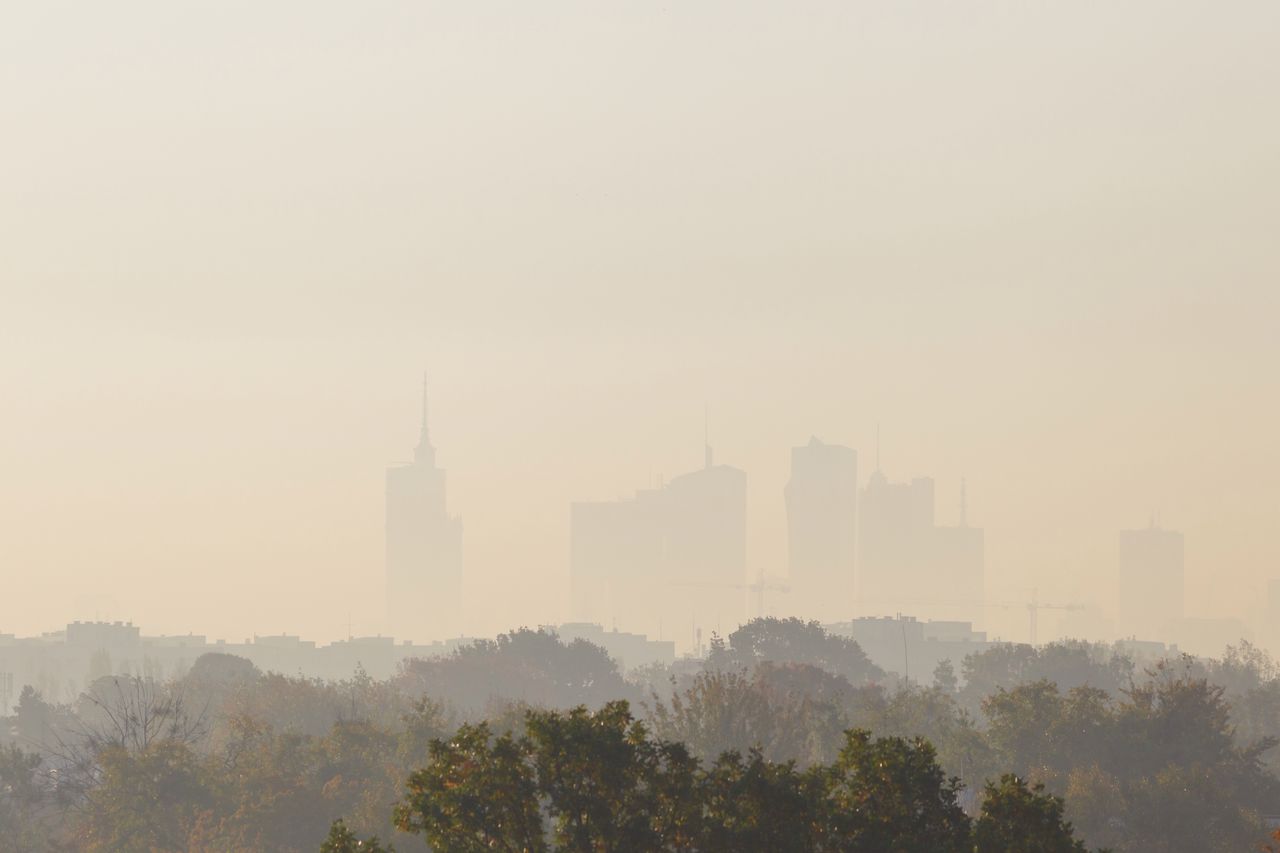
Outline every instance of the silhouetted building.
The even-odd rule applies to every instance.
[[[1143,640],[1172,638],[1173,624],[1184,616],[1184,541],[1182,533],[1162,529],[1153,524],[1147,529],[1121,531],[1119,535],[1119,563],[1118,596],[1119,629],[1122,634]]]
[[[1221,657],[1228,646],[1239,646],[1243,640],[1253,642],[1253,635],[1243,620],[1232,617],[1183,617],[1168,621],[1169,635],[1176,639],[1178,647],[1184,652],[1194,655],[1209,657]]]
[[[564,643],[568,643],[576,639],[581,639],[601,647],[625,670],[650,664],[671,665],[675,660],[675,646],[673,641],[655,641],[642,634],[620,632],[615,629],[607,631],[600,625],[593,623],[565,623],[555,631]]]
[[[852,448],[825,444],[814,436],[805,446],[791,448],[791,476],[784,490],[787,515],[790,594],[787,605],[788,615],[820,620],[846,617],[853,612],[857,483],[857,454]]]
[[[684,649],[698,643],[701,632],[732,631],[745,617],[746,583],[746,473],[730,466],[713,464],[711,450],[707,447],[705,468],[675,478],[661,488],[639,491],[634,498],[611,502],[576,502],[571,505],[571,544],[570,551],[573,616],[574,621],[625,625],[662,638],[672,638]]]
[[[611,624],[620,614],[625,618],[638,611],[642,603],[652,600],[664,564],[668,507],[663,489],[640,490],[633,499],[608,502],[576,502],[571,505],[571,536],[570,553],[572,613],[574,619],[587,624],[593,620]]]
[[[440,639],[456,635],[464,627],[458,623],[462,610],[462,522],[447,512],[445,471],[436,466],[435,451],[429,436],[426,386],[424,381],[421,430],[413,462],[387,468],[386,477],[386,567],[389,629],[396,636],[413,640]]]
[[[905,610],[924,614],[981,619],[984,593],[985,547],[983,530],[968,526],[962,488],[961,520],[958,527],[942,527],[935,524],[935,492],[932,478],[916,478],[908,483],[892,483],[877,469],[863,490],[860,504],[857,597],[859,613],[884,614]]]
[[[972,623],[964,621],[919,621],[914,616],[900,616],[893,617],[861,617],[824,626],[829,633],[854,639],[872,662],[886,671],[903,676],[918,684],[931,684],[935,667],[944,660],[950,660],[958,673],[965,657],[985,651],[996,644],[988,642],[986,632],[974,631]]]
[[[130,622],[73,622],[63,630],[45,633],[37,637],[20,638],[0,633],[0,717],[9,713],[25,685],[37,689],[48,702],[72,701],[96,679],[106,676],[135,675],[162,680],[181,677],[205,653],[224,653],[246,658],[263,671],[331,680],[348,679],[359,669],[376,679],[391,678],[406,659],[444,656],[474,640],[463,638],[421,645],[378,637],[356,637],[323,645],[288,634],[255,636],[240,643],[217,640],[211,642],[203,635],[145,636]],[[618,638],[630,655],[643,648],[634,637],[623,635]],[[647,649],[660,656],[664,649],[651,643]]]

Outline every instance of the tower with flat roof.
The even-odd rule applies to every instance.
[[[571,505],[570,564],[573,619],[621,627],[676,642],[682,650],[689,650],[718,630],[723,636],[736,628],[746,617],[746,474],[741,469],[716,463],[707,444],[702,468],[675,478],[657,488],[639,491],[633,497],[615,501],[576,502]]]
[[[806,445],[792,448],[790,477],[784,491],[787,520],[790,593],[785,615],[828,621],[848,617],[852,612],[854,587],[857,486],[857,453],[849,447],[825,444],[815,436]]]
[[[1153,520],[1147,529],[1124,530],[1119,533],[1118,629],[1122,636],[1145,640],[1166,640],[1177,628],[1177,623],[1184,616],[1185,596],[1184,538],[1180,532],[1163,529]]]

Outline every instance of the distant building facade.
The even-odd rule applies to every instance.
[[[935,490],[932,478],[916,478],[907,483],[891,483],[879,469],[872,476],[861,494],[858,537],[857,600],[860,614],[885,615],[900,611],[981,620],[985,588],[985,543],[983,529],[968,526],[963,494],[960,525],[952,528],[935,524]]]
[[[823,443],[815,436],[806,445],[792,448],[790,477],[784,491],[787,520],[790,595],[787,601],[787,614],[807,619],[829,620],[849,616],[853,611],[855,568],[855,535],[857,520],[857,453],[851,448]]]
[[[1164,639],[1173,636],[1172,631],[1185,614],[1184,538],[1180,532],[1160,528],[1153,523],[1147,529],[1125,530],[1119,533],[1118,564],[1118,603],[1119,629],[1122,635],[1142,640]]]
[[[72,702],[99,677],[134,676],[164,680],[183,676],[204,653],[223,653],[245,658],[264,671],[337,681],[352,677],[358,668],[377,680],[393,677],[404,660],[445,656],[474,640],[463,638],[426,644],[396,642],[386,637],[353,637],[323,645],[289,634],[256,636],[240,642],[212,641],[203,635],[143,636],[138,627],[126,622],[74,622],[60,630],[29,638],[0,633],[0,717],[8,714],[24,687],[30,686],[51,702]],[[643,648],[643,639],[627,638],[631,644],[627,649]]]
[[[670,640],[663,641],[651,640],[646,635],[604,629],[601,625],[590,623],[567,623],[559,626],[556,632],[562,642],[568,643],[578,639],[584,640],[602,648],[625,670],[652,664],[669,665],[675,662],[675,643]]]
[[[609,502],[576,502],[571,505],[570,558],[572,608],[574,621],[626,626],[673,641],[687,650],[710,640],[711,631],[730,632],[744,620],[746,595],[746,474],[738,468],[714,464],[709,447],[703,469],[677,477],[660,488],[640,491],[633,498]]]
[[[389,632],[396,636],[414,640],[438,640],[457,635],[463,627],[458,621],[462,613],[462,520],[447,513],[446,472],[436,465],[435,451],[429,436],[426,386],[424,381],[420,435],[413,462],[389,467],[386,473],[386,504],[385,537],[386,581]]]
[[[995,643],[989,642],[985,632],[975,630],[970,622],[949,620],[939,621],[920,621],[911,616],[891,617],[861,617],[824,626],[829,633],[854,639],[873,663],[890,673],[894,673],[917,684],[932,684],[934,670],[943,660],[949,660],[957,673],[961,671],[964,658],[990,649]]]

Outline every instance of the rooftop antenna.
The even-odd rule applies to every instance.
[[[434,465],[434,450],[431,445],[429,433],[428,416],[428,378],[425,369],[423,375],[422,398],[422,409],[419,441],[415,451],[415,462],[427,461]]]
[[[963,476],[961,482],[960,507],[960,527],[967,527],[967,496],[966,481]]]
[[[423,376],[422,407],[421,428],[423,433],[426,434],[428,427],[428,378],[427,373],[424,369]]]
[[[881,472],[881,449],[880,426],[879,422],[877,422],[876,429],[876,472]]]

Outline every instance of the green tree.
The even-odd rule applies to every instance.
[[[553,631],[523,629],[499,635],[496,640],[479,640],[462,647],[448,657],[407,661],[398,680],[406,695],[434,697],[472,715],[482,712],[496,701],[521,702],[540,707],[565,708],[583,705],[596,709],[609,701],[634,697],[634,688],[624,680],[616,662],[600,647],[579,638],[565,643]]]
[[[423,834],[434,850],[467,853],[495,850],[539,852],[549,850],[545,836],[535,775],[530,759],[530,744],[509,734],[494,737],[485,723],[462,726],[451,739],[431,742],[429,764],[409,777],[407,795],[394,814],[397,827],[403,831]]]
[[[136,752],[119,745],[108,746],[96,756],[102,779],[88,794],[79,833],[82,850],[117,853],[149,853],[156,850],[181,850],[187,848],[188,838],[198,819],[203,805],[211,799],[208,777],[195,753],[183,743],[168,739],[154,741]]]
[[[933,672],[933,686],[946,695],[951,696],[955,695],[958,690],[958,680],[953,663],[950,658],[945,658],[938,663]]]
[[[758,750],[752,750],[745,760],[736,750],[724,754],[700,777],[700,795],[704,812],[696,849],[705,853],[802,853],[816,849],[821,793],[817,775],[797,773],[793,762],[777,763],[766,761]]]
[[[727,645],[720,641],[713,642],[707,668],[714,670],[752,670],[757,663],[763,662],[807,664],[844,677],[854,685],[882,679],[885,673],[871,661],[856,641],[826,632],[818,622],[789,618],[764,617],[753,619],[729,635]]]
[[[888,738],[874,739],[866,730],[851,730],[836,762],[821,772],[825,786],[825,827],[821,833],[822,842],[833,850],[890,853],[927,850],[940,853],[965,851],[969,843],[969,820],[957,802],[958,782],[947,778],[937,762],[933,746],[921,739]]]
[[[44,760],[39,754],[29,753],[14,745],[0,746],[0,839],[12,849],[35,853],[57,849],[60,835],[52,792],[42,783],[39,774]]]
[[[394,847],[390,846],[383,847],[376,835],[363,841],[346,826],[342,819],[337,819],[331,826],[330,833],[320,848],[320,853],[395,853]]]
[[[553,826],[553,835],[561,850],[588,853],[599,850],[636,851],[687,847],[695,831],[694,776],[697,764],[681,744],[649,739],[644,724],[632,718],[627,702],[619,700],[592,714],[581,706],[567,713],[531,712],[526,725],[539,792],[544,795]]]
[[[1004,774],[998,784],[988,782],[981,814],[975,826],[974,835],[977,853],[1084,853],[1084,843],[1075,839],[1072,827],[1063,817],[1063,800],[1044,793],[1044,786],[1038,783],[1030,787],[1018,775]]]

